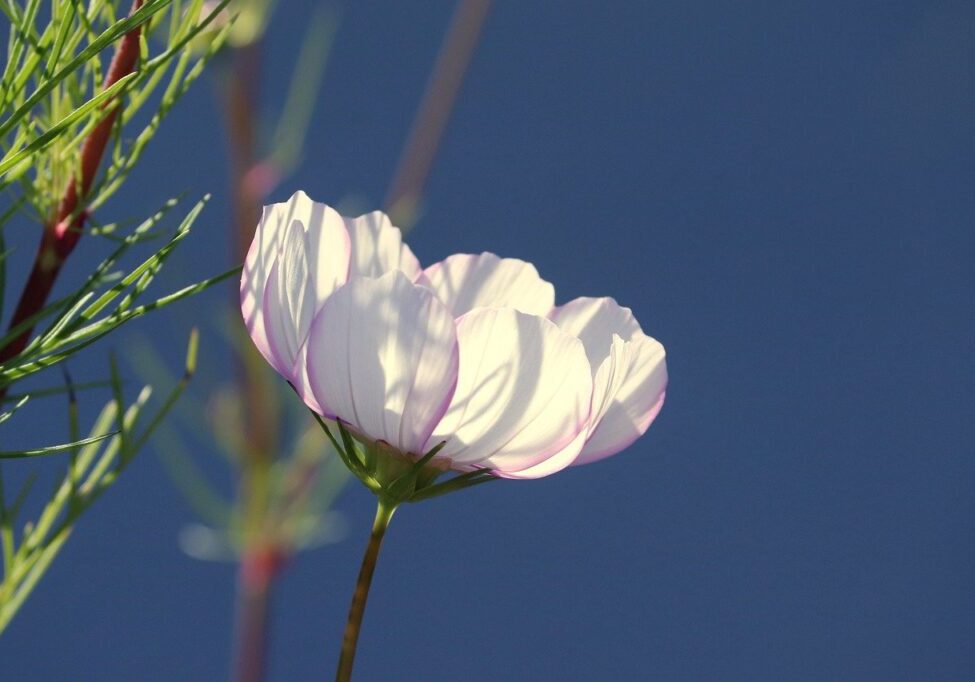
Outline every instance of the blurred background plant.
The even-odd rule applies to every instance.
[[[150,387],[143,387],[132,402],[125,395],[126,384],[114,359],[97,361],[86,349],[127,322],[199,292],[237,273],[236,269],[154,299],[145,293],[164,265],[187,236],[207,200],[198,201],[173,231],[166,227],[177,201],[170,201],[144,221],[132,221],[130,212],[147,210],[128,197],[125,219],[100,224],[107,200],[120,191],[165,117],[227,38],[233,24],[214,30],[204,50],[194,48],[227,3],[203,12],[203,1],[135,0],[131,8],[114,0],[42,3],[38,0],[3,0],[0,7],[9,25],[6,61],[0,81],[0,185],[7,203],[0,214],[0,307],[11,289],[17,302],[0,341],[0,422],[4,431],[0,460],[24,460],[50,455],[57,457],[57,470],[46,470],[55,482],[51,494],[37,493],[40,463],[0,461],[0,535],[3,559],[3,581],[0,585],[0,634],[6,628],[64,545],[79,518],[118,479],[176,401],[196,367],[197,335],[191,334],[183,373],[157,407],[149,408]],[[44,434],[18,432],[18,410],[44,410]],[[75,384],[64,363],[74,357],[84,369],[84,380]],[[83,436],[82,429],[101,392],[109,398]],[[62,431],[66,435],[61,445],[20,445],[21,441],[50,438]],[[19,256],[40,235],[34,259]],[[80,265],[61,275],[66,262]],[[59,278],[64,289],[51,298]],[[36,225],[38,229],[22,230],[19,225]]]
[[[157,444],[169,474],[202,521],[184,527],[179,544],[188,555],[205,560],[230,561],[238,563],[234,675],[243,682],[264,680],[267,666],[271,601],[275,581],[298,553],[343,538],[346,524],[332,506],[349,473],[301,404],[252,346],[240,321],[237,293],[234,289],[226,315],[214,325],[231,348],[237,369],[233,381],[219,376],[200,377],[192,394],[177,407],[178,418],[157,432]],[[274,9],[267,0],[234,0],[216,19],[218,24],[235,17],[212,73],[221,107],[229,154],[231,208],[230,247],[235,262],[242,262],[250,245],[264,202],[301,163],[310,121],[321,94],[329,52],[341,21],[337,5],[319,5],[297,50],[287,92],[276,112],[263,107],[260,78],[264,41]],[[419,214],[421,192],[489,7],[488,0],[464,0],[457,5],[384,202],[397,225],[408,231]],[[202,434],[212,434],[212,443],[201,446],[223,455],[237,485],[232,500],[207,475],[194,451]],[[129,346],[131,362],[149,383],[175,380],[151,342],[144,338]],[[341,202],[350,213],[357,210],[353,198]],[[196,43],[198,49],[209,50],[204,37]],[[318,188],[306,188],[317,197]]]

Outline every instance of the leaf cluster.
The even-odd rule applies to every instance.
[[[177,248],[187,238],[207,199],[197,202],[173,231],[162,226],[177,202],[173,199],[137,225],[118,223],[85,228],[92,216],[124,183],[166,117],[222,45],[233,23],[226,21],[226,0],[216,4],[195,0],[135,0],[131,7],[118,0],[0,0],[0,12],[9,24],[5,62],[0,77],[0,190],[9,202],[0,211],[0,320],[7,295],[30,291],[31,282],[8,286],[5,230],[12,221],[33,222],[47,236],[54,227],[54,220],[69,193],[77,194],[71,227],[88,231],[83,246],[109,252],[61,297],[48,301],[47,290],[33,298],[37,308],[15,316],[0,338],[0,467],[26,466],[32,458],[59,455],[67,461],[62,479],[35,515],[28,511],[35,499],[29,474],[17,492],[6,490],[0,469],[0,543],[4,581],[0,582],[0,634],[4,630],[70,535],[81,515],[115,482],[171,408],[195,369],[197,336],[192,334],[184,373],[156,411],[146,406],[151,392],[147,385],[130,404],[124,399],[120,374],[113,360],[106,379],[75,385],[65,371],[63,384],[25,391],[20,383],[64,362],[139,317],[183,300],[240,272],[238,268],[163,295],[150,295],[150,286]],[[16,449],[8,446],[18,411],[28,403],[67,393],[69,442]],[[110,388],[112,396],[86,434],[79,424],[78,393],[92,387]],[[125,43],[131,49],[138,36],[138,54],[131,72],[109,78],[111,61]],[[86,155],[89,142],[107,132],[107,144]],[[218,29],[214,23],[219,14],[224,18]]]
[[[203,199],[194,206],[164,246],[126,273],[119,272],[113,268],[131,247],[155,236],[152,231],[175,202],[170,202],[120,241],[115,250],[99,263],[75,292],[51,303],[7,332],[0,340],[0,349],[25,330],[46,322],[46,327],[38,333],[22,352],[0,366],[0,389],[5,389],[15,382],[65,360],[132,320],[191,296],[240,272],[239,267],[150,301],[143,301],[143,295],[179,243],[188,236],[191,228],[207,200]]]
[[[120,188],[164,119],[222,45],[231,25],[227,24],[210,38],[206,49],[200,54],[194,44],[210,27],[229,0],[203,11],[203,0],[148,0],[126,17],[117,0],[53,0],[48,15],[42,20],[41,0],[0,0],[0,7],[10,24],[6,63],[0,81],[0,151],[0,190],[17,183],[27,206],[41,222],[51,216],[64,189],[78,172],[83,143],[104,117],[107,105],[122,102],[121,113],[114,122],[109,160],[85,201],[88,211],[97,209]],[[134,71],[105,88],[103,84],[113,46],[129,32],[139,28],[140,55]],[[150,100],[156,105],[148,120],[139,119]]]
[[[85,438],[79,438],[76,393],[68,377],[70,431],[75,442],[27,454],[38,455],[67,450],[71,453],[67,470],[35,521],[24,524],[19,539],[15,531],[19,515],[36,478],[29,477],[9,502],[5,499],[2,475],[0,470],[0,540],[3,557],[3,580],[0,584],[0,634],[4,630],[70,536],[77,520],[118,478],[173,406],[194,373],[196,366],[198,336],[195,330],[190,336],[184,372],[160,407],[151,415],[144,415],[152,389],[146,385],[131,404],[126,405],[119,375],[113,361],[111,383],[113,398],[103,408]],[[0,419],[6,421],[12,412],[6,412]],[[25,403],[25,397],[17,405]]]

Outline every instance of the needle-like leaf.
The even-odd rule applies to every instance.
[[[49,455],[58,453],[85,445],[101,441],[114,435],[119,432],[113,432],[108,434],[87,438],[72,442],[32,449],[17,451],[0,451],[0,459],[14,459]]]

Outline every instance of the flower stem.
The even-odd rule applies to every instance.
[[[369,540],[362,562],[351,604],[342,643],[341,653],[336,676],[336,682],[350,682],[357,643],[368,595],[382,541],[389,523],[396,508],[396,504],[389,503],[380,499]]]

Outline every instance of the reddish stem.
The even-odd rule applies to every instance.
[[[440,50],[384,203],[396,223],[399,218],[411,218],[421,194],[468,66],[476,46],[492,0],[460,0]]]
[[[234,678],[238,682],[264,682],[267,666],[268,630],[270,600],[270,594],[274,580],[287,558],[285,553],[271,548],[255,548],[247,552],[241,561],[238,580],[238,608],[235,663],[236,667]]]
[[[228,89],[225,109],[231,160],[231,188],[234,225],[232,243],[234,262],[244,262],[260,216],[263,194],[254,181],[255,168],[259,167],[256,149],[256,103],[259,84],[261,45],[259,41],[234,49],[234,62]],[[242,380],[248,431],[249,456],[253,459],[267,459],[276,448],[277,432],[273,409],[269,409],[267,380],[262,370],[262,361],[254,350],[245,359],[240,375]]]
[[[63,265],[81,237],[83,226],[88,214],[84,202],[93,184],[113,128],[122,104],[110,101],[102,105],[106,113],[84,141],[81,152],[80,174],[70,181],[59,203],[56,216],[44,229],[33,265],[9,325],[11,329],[37,313],[43,308]],[[133,71],[139,55],[139,42],[141,27],[137,26],[122,37],[111,63],[103,87],[108,88]],[[0,350],[0,364],[16,356],[26,347],[33,331],[32,327],[27,329]],[[134,0],[129,16],[140,8],[144,0]],[[0,388],[0,397],[4,394],[6,388]]]
[[[240,498],[244,513],[245,537],[237,583],[237,606],[234,663],[234,679],[238,682],[261,682],[265,679],[269,641],[269,617],[273,584],[287,557],[287,552],[276,548],[268,536],[269,474],[278,438],[273,386],[269,385],[263,361],[253,347],[247,347],[239,372],[246,419],[247,451],[241,454]],[[254,181],[260,174],[256,151],[256,104],[260,69],[261,43],[255,42],[234,50],[232,67],[225,106],[231,163],[231,185],[234,227],[232,237],[234,257],[238,263],[244,260],[259,219],[263,190],[262,183]]]

